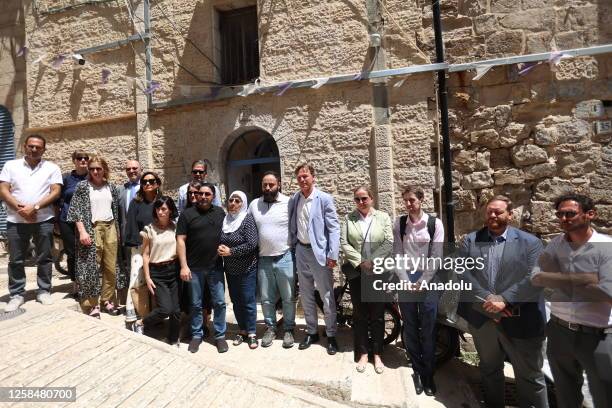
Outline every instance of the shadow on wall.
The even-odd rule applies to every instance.
[[[16,96],[25,90],[25,78],[19,80],[19,73],[25,73],[26,68],[25,55],[17,55],[25,44],[25,34],[23,9],[21,0],[3,0],[0,15],[0,60],[4,61],[8,60],[12,60],[12,64],[2,63],[3,67],[6,67],[6,72],[0,72],[0,75],[5,74],[14,74],[15,78],[8,85],[8,90],[1,92],[6,96],[4,100],[0,100],[0,104],[4,105],[11,111],[21,106],[15,106],[15,102],[20,99]]]

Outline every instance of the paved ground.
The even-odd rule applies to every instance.
[[[436,397],[416,396],[412,385],[411,374],[401,349],[393,345],[386,348],[383,358],[387,368],[382,375],[375,374],[372,365],[361,375],[354,368],[350,331],[342,328],[339,333],[341,352],[329,357],[322,346],[316,345],[307,350],[283,349],[279,338],[270,348],[250,350],[246,344],[236,347],[230,345],[229,353],[219,354],[211,343],[204,343],[197,354],[189,353],[185,344],[178,350],[151,338],[137,335],[124,329],[122,317],[102,316],[102,320],[92,319],[77,312],[78,306],[67,294],[71,287],[70,281],[54,276],[53,306],[43,306],[35,302],[35,269],[28,268],[28,282],[24,315],[0,322],[0,348],[4,357],[0,361],[0,386],[68,385],[77,386],[78,406],[212,406],[217,407],[312,406],[463,407],[478,407],[470,385],[478,381],[476,368],[455,359],[442,367],[436,375],[439,392]],[[6,270],[0,258],[0,311],[8,300]],[[295,338],[302,339],[304,325],[302,321]],[[230,323],[229,338],[236,332],[236,326]],[[228,304],[228,320],[233,319],[232,306]],[[258,335],[262,336],[263,326],[258,320]]]

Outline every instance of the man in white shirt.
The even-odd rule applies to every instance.
[[[259,236],[259,248],[258,281],[264,319],[267,328],[262,339],[262,347],[269,347],[276,336],[276,304],[279,298],[282,300],[283,326],[284,331],[283,342],[283,348],[291,348],[294,343],[294,334],[296,306],[295,289],[296,278],[292,253],[289,240],[289,222],[288,207],[289,197],[280,192],[280,176],[274,172],[270,171],[265,173],[262,179],[262,188],[263,196],[252,202],[249,209],[255,220]]]
[[[410,357],[414,371],[413,380],[417,394],[424,392],[430,396],[436,394],[436,386],[434,381],[436,337],[435,331],[437,312],[437,297],[434,291],[422,299],[415,296],[399,303],[404,323],[404,337],[406,341],[405,348]],[[413,257],[418,260],[422,255],[432,258],[442,258],[442,245],[444,241],[444,228],[441,219],[425,214],[421,207],[425,192],[419,187],[407,187],[402,195],[408,214],[397,218],[393,228],[394,236],[394,255]],[[397,272],[403,280],[409,280],[420,287],[422,281],[429,282],[434,278],[436,270],[426,266],[422,269],[409,271],[401,270]]]
[[[611,357],[609,353],[597,355],[596,350],[612,333],[612,237],[599,233],[591,226],[591,222],[596,216],[596,210],[592,199],[581,194],[563,194],[555,200],[556,215],[564,232],[552,240],[542,254],[532,276],[532,284],[553,289],[551,297],[551,317],[547,327],[547,354],[554,378],[558,407],[582,407],[583,397],[581,390],[583,382],[583,370],[586,373],[595,408],[606,408],[612,406],[612,384],[609,371]]]
[[[24,158],[7,161],[0,174],[0,199],[7,204],[7,235],[9,251],[9,263],[8,267],[10,300],[4,312],[16,311],[24,302],[23,293],[25,292],[26,280],[24,265],[30,241],[33,237],[37,256],[37,281],[39,288],[36,300],[45,305],[53,304],[50,294],[52,283],[52,261],[51,250],[53,243],[54,209],[53,204],[59,197],[63,181],[59,167],[53,163],[42,159],[46,146],[46,140],[41,135],[29,135],[23,144]]]
[[[192,163],[191,170],[191,181],[196,181],[202,183],[206,182],[207,176],[207,163],[203,160],[196,160]],[[183,212],[187,206],[188,198],[187,194],[189,187],[189,182],[179,187],[178,193],[178,206],[177,206],[179,213]],[[222,207],[221,196],[219,188],[214,184],[215,194],[212,204],[219,207]]]

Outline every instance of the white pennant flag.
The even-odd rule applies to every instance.
[[[493,66],[494,65],[481,65],[476,67],[476,76],[471,79],[475,81],[476,81],[482,78]]]
[[[327,78],[317,78],[315,81],[317,82],[311,87],[314,89],[318,89],[324,85],[329,81],[329,77],[325,77]]]

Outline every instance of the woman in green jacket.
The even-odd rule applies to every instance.
[[[371,282],[380,277],[374,274],[374,258],[382,259],[391,255],[393,244],[393,237],[391,219],[387,213],[373,208],[373,195],[369,186],[360,186],[353,191],[356,209],[347,215],[341,231],[341,246],[344,256],[344,263],[342,269],[348,279],[353,307],[353,324],[355,357],[357,361],[357,372],[364,372],[368,361],[368,352],[369,332],[372,338],[372,348],[374,356],[374,366],[376,373],[382,373],[385,367],[381,359],[384,334],[384,304],[382,300],[378,302],[368,302],[362,301],[362,287],[372,287]]]

